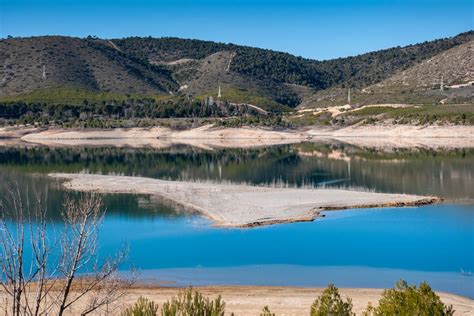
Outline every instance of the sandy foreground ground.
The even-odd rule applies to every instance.
[[[333,189],[277,188],[206,182],[195,182],[169,181],[140,177],[85,174],[65,174],[53,173],[51,177],[68,180],[62,185],[68,189],[80,191],[90,191],[104,193],[121,193],[148,194],[182,208],[187,211],[200,213],[213,221],[217,226],[240,227],[250,227],[273,224],[314,220],[322,210],[337,210],[351,208],[390,207],[422,205],[437,202],[439,198],[413,195],[379,193]]]
[[[324,289],[318,288],[280,287],[258,286],[209,286],[207,287],[194,287],[203,295],[212,299],[217,298],[220,294],[225,303],[226,316],[233,313],[237,316],[259,316],[264,306],[268,306],[272,312],[278,316],[301,315],[308,316],[312,304]],[[165,302],[178,295],[182,288],[148,286],[137,286],[127,291],[126,295],[117,303],[107,307],[108,315],[119,315],[127,306],[132,305],[141,296],[154,301],[161,308]],[[381,296],[383,289],[349,288],[340,288],[339,292],[344,300],[348,297],[352,298],[353,310],[357,315],[361,315],[366,308],[369,302],[375,307]],[[437,292],[444,304],[453,306],[455,310],[455,315],[474,315],[474,301],[468,298],[448,293]],[[78,308],[69,310],[69,315],[79,315],[80,307],[87,301],[79,301]],[[92,315],[105,315],[105,311],[100,311]]]
[[[54,146],[68,146],[105,145],[139,147],[148,146],[158,148],[164,148],[176,144],[185,144],[205,149],[218,148],[242,148],[297,143],[305,141],[331,139],[362,146],[421,147],[441,147],[445,148],[474,147],[474,126],[413,126],[403,125],[373,126],[354,126],[342,128],[309,128],[302,130],[284,130],[280,131],[253,127],[231,128],[218,128],[211,125],[206,125],[197,128],[181,131],[161,127],[147,128],[113,129],[68,129],[54,128],[50,129],[28,128],[0,128],[0,138],[18,138],[25,142]]]
[[[268,305],[271,311],[277,315],[309,315],[311,305],[317,296],[321,294],[324,289],[307,288],[251,286],[216,286],[212,287],[202,287],[197,289],[207,296],[214,297],[221,295],[226,303],[226,315],[232,312],[236,315],[258,315],[261,313],[263,306]],[[382,290],[378,289],[349,289],[340,289],[340,293],[343,298],[351,297],[354,306],[353,310],[359,315],[366,309],[368,302],[376,305],[381,296]],[[141,295],[148,297],[159,303],[160,306],[169,299],[170,296],[176,295],[179,290],[173,288],[155,289],[139,288],[137,289],[132,289],[126,299],[126,301],[131,303]],[[438,293],[445,304],[453,305],[457,315],[474,315],[474,301],[460,296],[444,293]]]
[[[279,316],[308,316],[312,304],[324,289],[320,288],[312,288],[265,286],[207,286],[203,287],[193,287],[205,296],[214,299],[220,295],[225,303],[226,316],[233,313],[237,316],[256,316],[260,315],[264,306],[268,306],[272,312]],[[137,285],[132,288],[118,301],[92,314],[93,315],[118,315],[129,306],[134,304],[139,297],[144,297],[155,302],[161,308],[165,302],[178,295],[182,288]],[[359,316],[366,309],[369,302],[375,307],[381,297],[383,289],[355,288],[339,288],[339,292],[344,301],[348,297],[352,299],[353,311]],[[465,316],[474,314],[474,301],[468,298],[443,292],[436,292],[445,305],[453,305],[456,315]],[[88,302],[87,298],[78,301],[78,305],[68,310],[67,315],[79,315],[84,305]]]

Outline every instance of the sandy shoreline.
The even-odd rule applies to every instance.
[[[474,126],[417,126],[395,125],[380,126],[376,125],[371,126],[365,125],[361,125],[335,129],[312,129],[307,132],[311,139],[315,139],[329,137],[332,139],[358,146],[379,147],[394,147],[398,148],[403,147],[407,148],[414,147],[441,148],[470,148],[474,147]]]
[[[207,287],[196,287],[194,288],[207,297],[214,298],[221,295],[226,304],[226,315],[230,315],[233,312],[236,316],[243,315],[260,315],[263,307],[267,304],[271,311],[277,315],[309,315],[310,307],[314,300],[322,293],[323,289],[317,288],[283,287],[261,286],[209,286]],[[148,286],[135,286],[127,292],[118,305],[114,307],[119,311],[134,303],[141,295],[156,302],[160,307],[172,297],[177,295],[182,289],[180,288]],[[359,315],[365,310],[369,302],[376,305],[382,294],[383,289],[351,288],[340,288],[339,291],[344,300],[349,296],[352,300],[354,312]],[[448,305],[452,304],[455,310],[455,315],[474,315],[474,301],[468,298],[452,294],[441,292],[437,292],[443,302]]]
[[[225,315],[233,313],[237,316],[256,316],[260,315],[264,306],[268,306],[272,312],[278,315],[305,316],[309,315],[310,308],[315,299],[323,292],[323,288],[288,287],[280,286],[210,286],[194,287],[194,289],[213,300],[220,295],[225,303]],[[178,295],[184,288],[172,287],[150,286],[137,284],[130,288],[119,301],[106,307],[110,314],[119,314],[129,306],[134,304],[139,297],[144,297],[155,302],[161,308],[165,302]],[[359,316],[366,309],[369,302],[376,307],[384,289],[362,288],[339,288],[339,292],[343,300],[351,297],[354,311]],[[445,305],[453,305],[456,315],[474,315],[474,301],[466,297],[443,292],[436,292]],[[88,296],[84,299],[79,300],[75,306],[68,310],[68,315],[77,315],[88,301]],[[91,315],[103,315],[106,311],[99,311]],[[0,291],[0,300],[3,295]]]
[[[24,142],[53,146],[83,146],[90,145],[144,147],[164,148],[176,144],[184,144],[206,149],[215,148],[243,148],[276,145],[298,143],[306,141],[323,140],[335,140],[361,146],[422,147],[440,147],[447,148],[474,147],[474,126],[409,126],[405,125],[371,126],[354,126],[339,128],[310,128],[295,130],[275,130],[252,127],[230,128],[213,127],[211,124],[200,127],[181,131],[160,127],[147,128],[87,129],[68,129],[56,128],[44,129],[28,127],[12,128],[0,128],[0,139],[20,139]]]
[[[304,132],[290,131],[280,131],[265,129],[243,127],[241,128],[216,128],[211,125],[204,126],[188,130],[178,131],[160,127],[148,128],[114,129],[106,130],[76,130],[54,129],[41,131],[27,134],[20,137],[22,141],[50,145],[76,145],[80,144],[84,145],[91,144],[112,143],[136,146],[150,146],[158,148],[167,147],[173,144],[183,144],[203,148],[223,147],[232,148],[242,148],[297,143],[309,138]]]
[[[186,211],[197,212],[212,220],[217,226],[234,227],[249,227],[294,222],[311,221],[318,217],[323,210],[338,210],[352,208],[397,207],[431,204],[440,201],[440,198],[422,196],[398,194],[391,194],[333,189],[276,188],[231,184],[220,184],[208,182],[195,182],[169,181],[139,177],[101,175],[87,174],[60,174],[56,173],[49,176],[56,178],[67,180],[63,185],[66,189],[81,191],[90,191],[104,193],[120,193],[147,194],[182,208]]]

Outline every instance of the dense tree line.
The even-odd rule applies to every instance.
[[[55,104],[47,102],[27,102],[23,101],[7,102],[0,102],[0,119],[3,123],[22,124],[30,124],[37,123],[41,124],[71,122],[79,120],[86,121],[93,119],[123,119],[125,120],[139,118],[155,119],[160,118],[185,118],[208,117],[223,117],[248,115],[255,116],[259,114],[256,110],[245,105],[236,105],[225,102],[210,102],[207,100],[199,100],[182,97],[158,101],[152,98],[143,98],[137,99],[131,98],[120,101],[91,101],[85,100],[79,104]]]

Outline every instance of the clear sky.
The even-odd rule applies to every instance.
[[[453,35],[473,29],[474,11],[474,0],[333,0],[285,0],[242,0],[238,1],[212,0],[68,0],[0,0],[0,37],[13,36],[66,35],[83,37],[89,35],[95,35],[104,38],[113,38],[131,36],[171,36],[227,42],[277,50],[316,59],[327,59],[357,54],[395,46],[400,46]]]

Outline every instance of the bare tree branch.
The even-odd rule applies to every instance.
[[[99,258],[97,254],[99,230],[104,218],[105,212],[102,208],[102,200],[98,194],[84,194],[78,199],[66,198],[62,210],[63,228],[57,238],[48,229],[47,209],[44,196],[36,193],[31,201],[28,190],[23,196],[18,185],[11,185],[7,191],[7,199],[0,199],[0,288],[5,294],[5,314],[14,316],[25,315],[47,315],[53,312],[61,315],[74,306],[82,306],[81,315],[86,315],[107,306],[122,297],[131,285],[131,281],[126,281],[119,277],[118,270],[127,257],[128,249],[124,248],[111,257],[104,259],[99,265]],[[53,251],[60,255],[58,260],[53,259]]]

